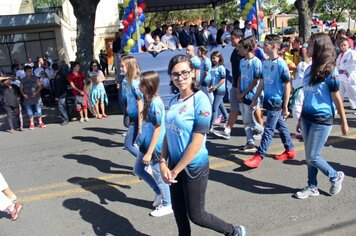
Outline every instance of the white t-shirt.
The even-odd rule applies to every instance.
[[[214,38],[215,40],[217,36],[217,29],[215,27],[209,26],[208,29]]]
[[[23,69],[21,70],[17,70],[16,73],[16,77],[22,79],[25,77],[26,77],[26,75]]]
[[[310,63],[306,63],[305,61],[301,61],[298,65],[296,71],[295,79],[293,80],[292,81],[292,85],[293,89],[296,89],[302,86],[303,86],[303,82],[304,76],[306,69],[312,64]]]
[[[145,37],[144,41],[145,45],[145,48],[148,49],[148,48],[150,45],[150,44],[154,42],[153,38],[152,38],[151,34],[146,34]]]
[[[246,38],[253,35],[253,33],[252,29],[247,29],[246,27],[244,34],[244,38]]]

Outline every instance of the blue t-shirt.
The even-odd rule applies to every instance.
[[[303,83],[304,98],[302,114],[303,118],[316,123],[328,125],[331,125],[333,120],[335,107],[333,102],[331,93],[336,92],[339,90],[338,72],[336,68],[334,69],[333,73],[328,75],[325,79],[325,81],[312,85],[310,83],[310,67],[305,71],[305,75]]]
[[[287,63],[283,59],[279,57],[273,60],[267,60],[263,61],[262,77],[264,84],[264,94],[263,107],[268,110],[279,110],[282,108],[284,97],[284,83],[290,81],[291,78]]]
[[[165,115],[165,111],[164,104],[162,100],[159,96],[156,96],[151,102],[148,114],[148,120],[143,120],[142,125],[142,134],[140,140],[140,151],[144,153],[146,153],[150,145],[153,136],[154,130],[156,126],[160,126],[160,134],[155,147],[154,152],[160,156],[162,148],[163,139],[165,134],[165,127],[164,123]],[[151,159],[157,158],[157,157],[153,155]]]
[[[201,61],[199,57],[197,56],[193,56],[195,57],[190,58],[190,60],[192,64],[194,69],[199,70],[201,69]],[[199,82],[200,80],[200,75],[199,73],[198,78],[196,78],[196,81]]]
[[[212,109],[209,99],[202,91],[199,91],[190,97],[182,101],[179,100],[179,95],[175,96],[171,101],[169,105],[170,107],[166,114],[165,127],[166,125],[166,138],[167,142],[170,166],[175,166],[183,156],[187,148],[192,141],[193,133],[208,133],[210,125]],[[208,151],[206,147],[206,136],[202,145],[202,146],[192,161],[188,165],[188,167],[202,167],[208,164]]]
[[[260,60],[256,57],[250,58],[252,59],[243,58],[240,62],[241,79],[240,86],[240,91],[243,92],[248,88],[253,81],[255,79],[259,79],[261,78],[262,68],[262,64]],[[244,103],[248,103],[251,102],[257,90],[258,85],[256,85],[251,91],[246,94]]]
[[[217,85],[222,79],[226,79],[226,70],[224,66],[222,65],[218,65],[220,66],[216,66],[211,69],[212,85],[213,86]],[[226,94],[225,93],[226,86],[224,82],[222,85],[221,85],[215,90],[217,94],[222,95]]]
[[[210,71],[212,67],[212,65],[211,60],[207,57],[204,61],[202,58],[201,62],[200,73],[200,79],[204,78],[203,77],[204,72],[205,72],[206,70],[207,74],[205,78],[204,81],[202,81],[201,85],[204,86],[209,86],[211,82],[211,78]]]
[[[139,87],[139,80],[137,79],[133,79],[130,86],[128,83],[126,87],[127,101],[127,112],[130,119],[131,120],[139,119],[138,118],[138,110],[137,101],[143,98],[143,95]]]

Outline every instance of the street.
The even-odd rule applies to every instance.
[[[92,118],[90,122],[81,124],[77,121],[70,122],[67,126],[61,126],[55,121],[48,122],[46,129],[37,128],[32,131],[16,132],[12,135],[0,130],[0,143],[1,171],[8,183],[24,206],[17,222],[12,222],[4,213],[0,214],[1,228],[1,235],[13,236],[24,235],[155,235],[177,235],[177,228],[173,215],[157,218],[147,215],[153,210],[152,203],[155,194],[147,185],[132,174],[132,168],[135,159],[123,147],[125,129],[122,123],[122,116],[115,114],[100,120]],[[303,142],[293,139],[297,152],[297,159],[282,161],[266,158],[258,169],[249,170],[241,166],[243,161],[252,155],[237,153],[237,147],[246,143],[240,117],[232,132],[231,140],[223,140],[209,135],[207,145],[209,150],[210,172],[205,209],[228,222],[245,225],[249,235],[356,235],[356,117],[347,108],[350,131],[349,136],[342,136],[338,116],[328,141],[322,153],[336,170],[343,171],[346,175],[341,193],[332,197],[328,194],[330,183],[320,171],[318,176],[320,196],[301,200],[292,197],[295,192],[306,186],[307,174]],[[276,155],[284,151],[277,132],[268,153]],[[192,224],[192,235],[218,235],[217,233]],[[291,133],[294,129],[293,118],[287,120]]]

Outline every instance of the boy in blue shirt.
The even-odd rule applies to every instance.
[[[264,97],[263,106],[267,111],[267,120],[265,126],[264,131],[260,145],[257,151],[253,157],[245,161],[244,160],[244,165],[250,168],[257,168],[262,160],[265,156],[272,141],[275,129],[277,128],[284,146],[285,150],[281,155],[276,155],[274,159],[279,160],[294,159],[296,155],[289,131],[286,124],[285,119],[289,115],[288,110],[288,105],[291,88],[290,81],[291,77],[289,71],[288,66],[284,60],[278,56],[278,51],[280,43],[280,39],[278,35],[272,35],[267,35],[265,39],[264,48],[265,53],[269,56],[269,59],[263,62],[262,75],[262,80],[261,80],[256,93],[250,106],[252,109],[256,104],[257,100],[263,89],[264,92]]]
[[[262,72],[262,64],[260,60],[254,55],[254,46],[255,48],[254,38],[250,37],[243,40],[239,42],[239,50],[241,54],[244,57],[240,62],[241,79],[237,90],[237,96],[241,113],[242,115],[245,133],[246,133],[247,143],[240,151],[247,152],[256,152],[255,141],[253,134],[253,130],[256,123],[253,120],[252,113],[249,107],[255,95],[257,90],[258,84],[260,80]]]

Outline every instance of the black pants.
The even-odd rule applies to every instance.
[[[178,182],[173,184],[170,186],[172,205],[176,222],[179,230],[179,236],[190,236],[191,234],[189,219],[194,223],[202,227],[208,228],[226,235],[233,235],[234,229],[233,225],[228,223],[205,211],[205,197],[209,173],[209,168],[208,165],[200,169],[189,169],[188,167],[179,174],[176,179]]]
[[[5,105],[4,108],[5,112],[6,110],[8,124],[10,129],[14,129],[13,122],[13,117],[16,117],[18,121],[18,124],[19,128],[23,128],[23,122],[22,113],[20,111],[20,107],[13,107]]]

